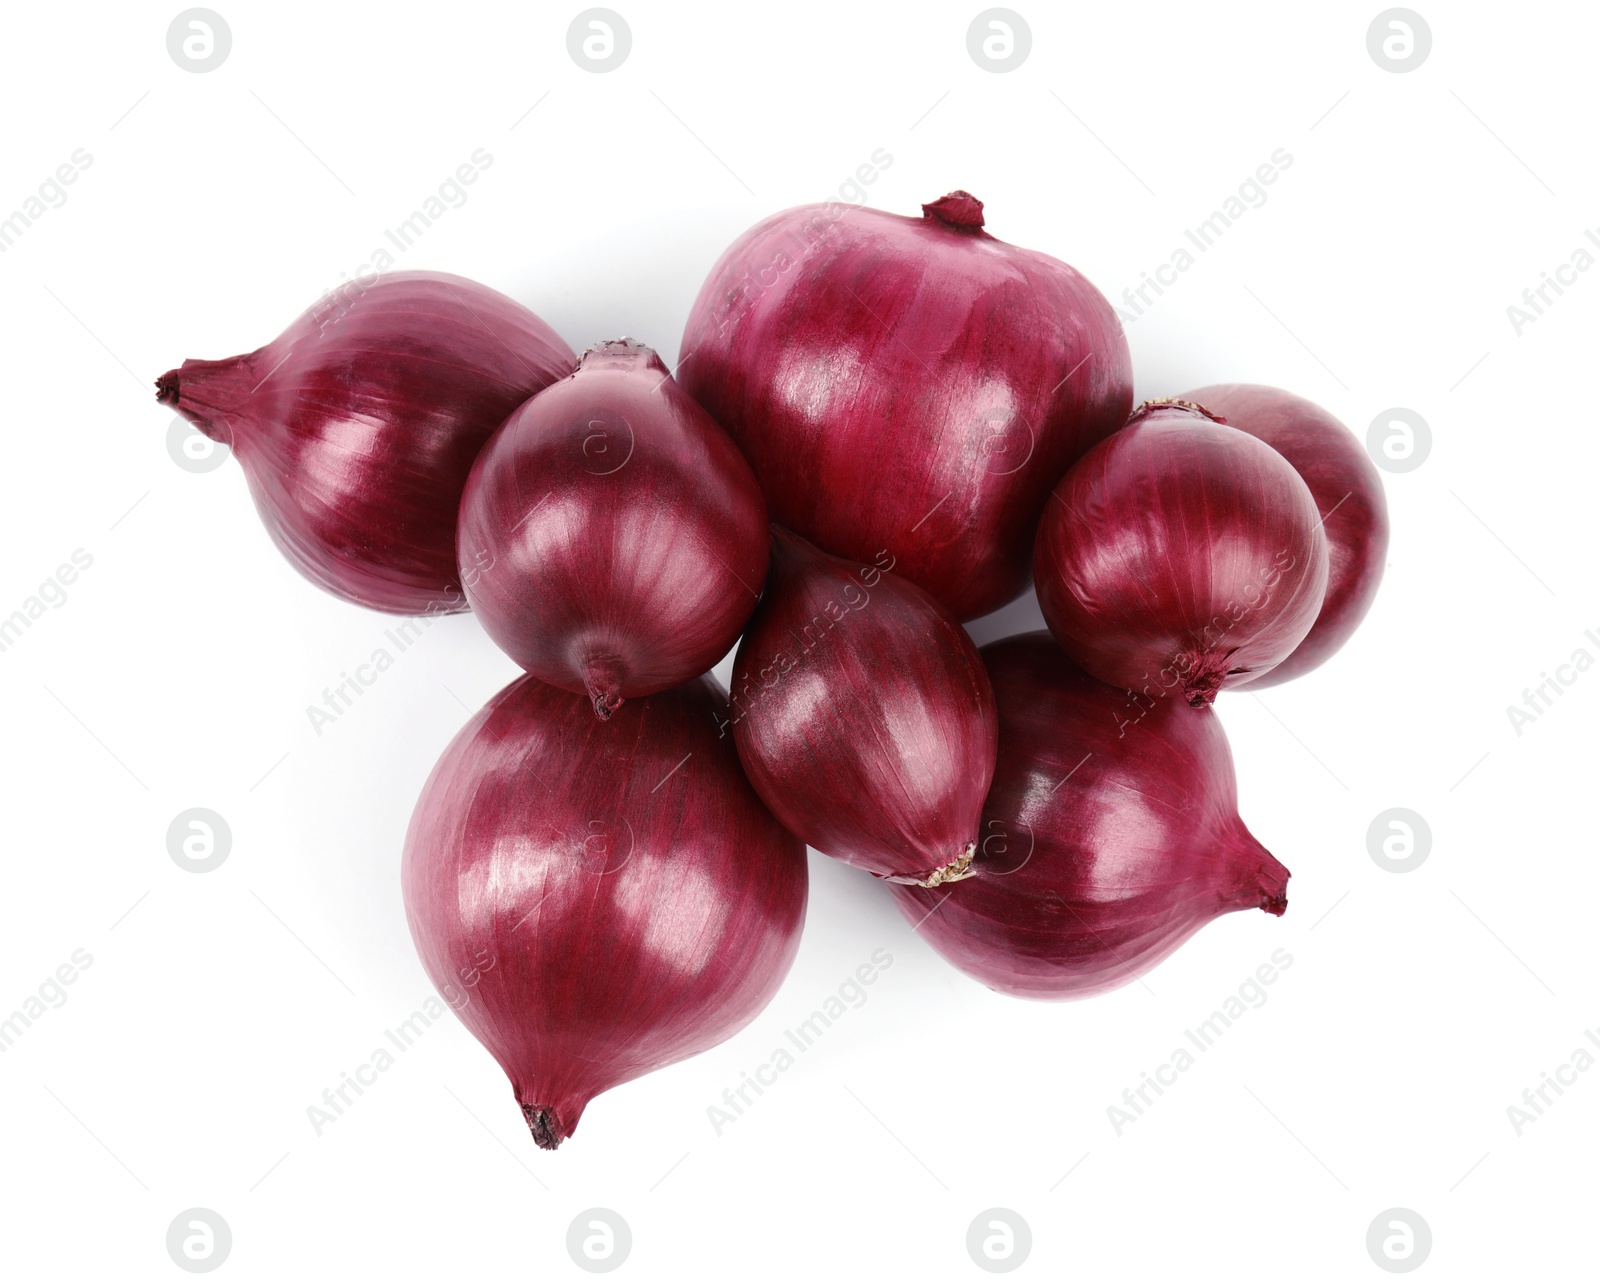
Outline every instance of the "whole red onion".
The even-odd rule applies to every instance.
[[[1228,743],[1213,710],[1192,711],[1167,698],[1132,707],[1128,696],[1075,670],[1056,642],[1043,631],[991,643],[981,651],[994,686],[1000,728],[998,764],[983,816],[984,837],[967,882],[950,889],[892,888],[903,913],[951,964],[991,987],[1016,996],[1062,999],[1086,997],[1120,986],[1150,970],[1206,923],[1225,913],[1256,907],[1281,916],[1289,873],[1250,835],[1237,815],[1235,779]]]
[[[1182,399],[1199,403],[1229,424],[1271,445],[1291,463],[1309,488],[1321,516],[1329,552],[1329,579],[1321,610],[1311,630],[1288,658],[1248,683],[1253,687],[1271,686],[1314,669],[1331,657],[1352,635],[1374,602],[1383,571],[1389,542],[1389,520],[1380,474],[1353,433],[1332,415],[1311,402],[1282,390],[1258,384],[1211,385],[1185,394]]]
[[[466,595],[489,634],[522,667],[549,684],[588,695],[601,719],[611,715],[624,698],[654,693],[706,672],[729,650],[756,605],[767,565],[767,521],[760,489],[731,439],[673,381],[653,349],[622,339],[589,350],[574,373],[524,404],[487,445],[473,469],[461,503],[458,540]]]
[[[717,729],[726,714],[726,696],[710,677],[628,703],[607,723],[596,722],[585,699],[524,676],[500,692],[459,733],[436,766],[417,804],[405,845],[402,886],[412,935],[430,979],[506,1072],[537,1144],[553,1149],[574,1131],[587,1103],[600,1092],[708,1049],[746,1025],[775,994],[797,950],[808,891],[805,848],[767,812],[744,778],[731,743]]]
[[[1041,611],[1072,660],[1099,680],[1154,698],[1177,692],[1195,707],[1209,704],[1219,689],[1239,685],[1286,659],[1310,630],[1321,607],[1328,576],[1328,551],[1315,501],[1294,468],[1277,451],[1192,405],[1168,401],[1144,404],[1123,429],[1091,451],[1058,482],[1039,528],[1034,565]]]
[[[931,885],[960,878],[972,858],[980,814],[996,760],[996,725],[993,698],[978,652],[961,626],[925,591],[882,566],[862,565],[826,555],[789,531],[774,525],[771,567],[766,591],[735,656],[730,717],[740,759],[757,792],[785,825],[816,849],[889,879]]]
[[[456,514],[468,471],[484,443],[516,405],[570,371],[575,354],[548,325],[515,301],[472,281],[441,273],[399,272],[347,284],[312,307],[270,344],[251,353],[219,361],[189,360],[157,380],[158,396],[208,437],[229,446],[244,468],[260,516],[279,549],[306,577],[338,597],[374,609],[403,614],[455,612],[466,608],[457,573]]]
[[[1131,369],[1125,338],[1112,308],[1085,278],[1053,257],[1007,244],[984,232],[982,203],[963,191],[924,206],[921,220],[835,203],[794,208],[757,224],[724,253],[701,289],[682,339],[681,383],[727,428],[750,460],[775,520],[836,555],[867,562],[888,550],[901,572],[964,620],[995,610],[1027,588],[1033,534],[1049,488],[1076,457],[1122,424],[1131,404]]]

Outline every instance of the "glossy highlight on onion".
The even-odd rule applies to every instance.
[[[994,611],[1027,588],[1033,532],[1050,488],[1077,456],[1122,425],[1131,405],[1131,367],[1125,339],[1113,309],[1082,275],[1046,254],[1011,246],[984,231],[983,203],[959,190],[924,207],[921,219],[836,203],[797,207],[762,221],[735,242],[715,265],[692,310],[682,342],[681,382],[731,434],[752,464],[774,520],[833,554],[869,563],[887,552],[900,573],[939,599],[960,620]]]
[[[731,648],[758,601],[768,557],[765,506],[751,471],[726,433],[674,383],[653,349],[625,339],[590,348],[573,374],[525,403],[493,438],[474,467],[461,504],[458,542],[463,583],[474,610],[493,639],[526,670],[552,685],[587,694],[600,718],[611,717],[624,698],[654,693],[706,672]]]
[[[933,947],[966,974],[1003,993],[1041,999],[1083,998],[1121,986],[1149,971],[1209,921],[1226,913],[1254,908],[1282,915],[1289,872],[1251,836],[1238,816],[1232,754],[1212,709],[1194,711],[1168,698],[1130,709],[1128,696],[1075,670],[1049,633],[1037,632],[992,643],[983,649],[999,712],[999,753],[994,782],[984,807],[982,840],[968,881],[947,888],[892,887],[902,914]]]
[[[304,313],[278,339],[253,352],[221,361],[189,360],[157,380],[159,402],[173,407],[206,436],[230,447],[244,469],[260,516],[277,546],[302,574],[335,596],[369,608],[399,614],[449,613],[467,609],[457,572],[456,516],[467,475],[481,447],[516,405],[571,371],[574,353],[548,325],[512,299],[462,277],[430,272],[397,272],[347,283]]]
[[[973,855],[983,800],[992,776],[996,749],[996,721],[992,694],[978,651],[960,625],[928,594],[884,565],[867,565],[829,556],[791,532],[775,525],[768,587],[735,656],[729,716],[740,759],[757,792],[785,825],[815,849],[891,880],[933,885],[962,878]]]
[[[1380,474],[1356,436],[1331,414],[1311,402],[1281,389],[1251,384],[1210,385],[1184,394],[1182,399],[1199,403],[1229,424],[1269,444],[1289,461],[1306,483],[1318,507],[1329,548],[1329,580],[1321,609],[1311,630],[1288,658],[1248,683],[1255,688],[1274,685],[1319,667],[1345,644],[1367,614],[1378,592],[1389,544],[1389,519]]]
[[[807,896],[805,847],[769,814],[744,778],[730,740],[719,731],[727,715],[726,695],[710,677],[624,704],[607,722],[596,720],[585,698],[523,676],[500,692],[461,731],[438,762],[416,805],[401,868],[412,937],[431,980],[507,1074],[536,1144],[551,1150],[572,1134],[591,1098],[606,1090],[715,1046],[752,1020],[776,992],[797,951]]]
[[[1210,703],[1220,689],[1242,685],[1286,660],[1310,630],[1321,608],[1328,578],[1328,548],[1316,502],[1295,469],[1276,450],[1191,404],[1168,401],[1143,405],[1124,428],[1086,455],[1057,483],[1040,524],[1034,555],[1035,580],[1043,617],[1070,657],[1091,676],[1151,699],[1176,695],[1197,708]]]

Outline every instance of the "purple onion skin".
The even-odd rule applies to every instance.
[[[1131,366],[1124,336],[1113,309],[1084,277],[1052,257],[1004,243],[983,231],[982,203],[959,191],[925,207],[921,220],[840,204],[802,206],[766,219],[741,237],[718,261],[699,294],[684,334],[679,380],[735,437],[761,483],[773,519],[835,555],[870,562],[886,551],[895,557],[898,572],[931,593],[962,621],[995,610],[1027,589],[1032,538],[1049,489],[1076,457],[1123,424],[1132,402]]]
[[[794,534],[775,525],[768,587],[735,656],[730,717],[739,757],[758,794],[788,828],[818,850],[886,878],[921,882],[957,878],[969,862],[995,760],[997,731],[993,698],[979,653],[961,626],[926,592],[894,573],[826,555]]]
[[[494,437],[472,470],[461,505],[458,538],[463,583],[473,608],[494,640],[526,670],[550,684],[589,696],[598,717],[609,717],[623,699],[658,692],[706,672],[731,648],[756,605],[767,567],[767,518],[761,491],[738,449],[703,409],[676,385],[653,350],[623,339],[586,352],[577,371],[524,404]]]
[[[1290,462],[1308,486],[1319,510],[1329,550],[1329,581],[1320,612],[1310,632],[1288,658],[1248,683],[1254,688],[1268,687],[1301,675],[1321,665],[1344,645],[1371,608],[1381,580],[1389,543],[1389,519],[1380,474],[1354,434],[1345,425],[1312,402],[1277,388],[1243,383],[1207,386],[1180,398],[1200,404],[1229,424],[1271,445]]]
[[[968,882],[935,891],[896,885],[892,891],[905,918],[954,966],[990,987],[1015,996],[1045,999],[1082,999],[1120,986],[1148,972],[1206,923],[1225,913],[1252,908],[1282,915],[1289,872],[1250,835],[1237,815],[1235,777],[1227,740],[1212,709],[1193,711],[1168,698],[1140,702],[1075,670],[1050,634],[1041,631],[992,643],[981,651],[994,686],[1000,725],[998,765],[984,810],[982,842]]]
[[[1058,482],[1042,519],[1035,548],[1035,579],[1043,617],[1072,660],[1098,680],[1154,698],[1175,695],[1198,707],[1211,703],[1218,690],[1240,685],[1288,658],[1316,622],[1328,581],[1328,547],[1312,493],[1290,464],[1270,446],[1190,405],[1153,401],[1137,411],[1123,429],[1090,452]]]
[[[291,563],[316,585],[352,603],[396,614],[450,613],[468,608],[457,574],[456,513],[469,469],[484,443],[516,405],[572,370],[575,354],[548,325],[515,301],[469,280],[436,272],[395,272],[363,285],[353,281],[309,309],[276,340],[255,352],[219,361],[190,360],[158,379],[158,396],[208,437],[229,446],[244,468],[258,511],[271,537]]]
[[[745,779],[722,724],[727,696],[709,676],[625,705],[607,722],[596,721],[585,699],[524,676],[500,692],[459,733],[436,766],[418,801],[406,842],[401,874],[413,941],[436,988],[507,1073],[536,1143],[550,1149],[572,1134],[589,1100],[606,1090],[715,1046],[749,1023],[775,994],[797,951],[809,885],[804,847],[767,812]]]

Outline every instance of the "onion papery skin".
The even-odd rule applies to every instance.
[[[1328,546],[1312,494],[1291,465],[1272,448],[1189,404],[1152,401],[1137,411],[1123,429],[1090,452],[1059,481],[1039,526],[1034,565],[1039,601],[1046,622],[1073,661],[1097,679],[1154,698],[1177,696],[1197,707],[1211,703],[1218,690],[1239,685],[1285,660],[1310,630],[1320,609],[1328,578]]]
[[[1380,474],[1357,438],[1342,422],[1312,402],[1281,389],[1248,383],[1207,386],[1185,394],[1182,399],[1199,403],[1231,425],[1267,443],[1285,457],[1305,481],[1318,508],[1329,549],[1329,579],[1321,610],[1311,630],[1288,658],[1248,683],[1254,688],[1276,685],[1320,666],[1344,645],[1370,610],[1381,582],[1389,544],[1390,523]]]
[[[432,272],[398,272],[344,285],[308,310],[272,343],[252,353],[220,361],[190,360],[158,379],[158,400],[173,407],[206,436],[230,447],[244,469],[259,514],[275,543],[299,572],[335,596],[377,610],[400,614],[452,613],[468,608],[457,574],[456,519],[463,486],[479,450],[517,404],[570,372],[576,355],[548,325],[512,299],[462,277]]]
[[[1248,833],[1237,814],[1233,760],[1221,726],[1211,708],[1193,711],[1170,699],[1140,702],[1075,670],[1051,635],[1043,631],[993,642],[982,651],[994,687],[1000,722],[999,761],[983,815],[984,836],[967,882],[933,891],[896,885],[892,890],[904,916],[953,966],[1007,995],[1045,999],[1081,999],[1121,986],[1150,970],[1211,919],[1251,907],[1282,915],[1289,872]]]
[[[529,673],[564,689],[587,694],[600,717],[611,716],[621,700],[666,689],[707,671],[732,647],[758,601],[768,560],[766,509],[759,487],[735,445],[703,409],[675,384],[655,352],[629,339],[599,345],[585,354],[576,372],[532,399],[508,419],[475,464],[462,501],[458,536],[463,584],[473,608],[492,638]]]
[[[1047,255],[1006,244],[983,231],[982,203],[958,191],[926,207],[920,220],[837,203],[798,207],[761,221],[726,250],[703,286],[684,332],[679,378],[733,436],[758,476],[773,519],[833,554],[868,563],[887,551],[902,574],[932,594],[962,621],[993,611],[1026,590],[1033,533],[1049,489],[1073,460],[1121,425],[1131,405],[1131,368],[1125,337],[1110,305],[1079,272]]]
[[[507,1073],[536,1143],[550,1149],[572,1134],[588,1102],[601,1092],[721,1043],[753,1019],[778,988],[797,951],[808,887],[805,848],[768,813],[743,776],[731,743],[721,732],[727,696],[709,676],[625,705],[608,722],[597,721],[584,698],[524,676],[500,692],[458,734],[432,772],[413,815],[403,858],[403,890],[411,933],[428,974],[444,999]]]
[[[958,879],[969,863],[994,765],[997,728],[992,692],[978,651],[959,623],[925,591],[884,567],[831,557],[791,532],[775,526],[767,589],[734,658],[730,720],[740,759],[757,792],[785,825],[817,850],[886,878],[922,883]]]

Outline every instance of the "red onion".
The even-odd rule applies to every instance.
[[[158,396],[208,437],[229,446],[243,466],[260,515],[274,541],[297,570],[335,596],[378,610],[404,614],[455,612],[466,608],[457,573],[456,513],[469,469],[483,444],[517,404],[570,371],[575,356],[557,334],[527,309],[493,290],[459,277],[430,272],[399,272],[349,283],[304,313],[278,339],[254,352],[222,361],[189,360],[157,380]]]
[[[979,818],[996,759],[996,725],[993,698],[978,652],[965,632],[929,594],[881,566],[861,565],[826,555],[790,532],[775,525],[768,587],[735,656],[730,717],[740,759],[757,792],[785,825],[814,848],[892,880],[932,885],[962,877],[973,854]]]
[[[1210,703],[1219,689],[1239,685],[1286,659],[1313,626],[1329,577],[1327,543],[1312,494],[1291,465],[1270,447],[1189,404],[1151,401],[1137,411],[1124,429],[1092,450],[1059,481],[1040,525],[1035,552],[1035,577],[1043,617],[1072,659],[1093,677],[1151,698],[1177,692],[1195,707]]]
[[[1253,687],[1270,686],[1312,670],[1332,656],[1347,641],[1370,609],[1382,577],[1389,540],[1389,520],[1380,474],[1357,439],[1338,419],[1309,401],[1282,390],[1259,385],[1231,384],[1209,386],[1185,394],[1184,400],[1200,403],[1227,423],[1268,443],[1289,461],[1308,486],[1320,513],[1329,551],[1329,579],[1321,610],[1313,627],[1289,657],[1249,683]]]
[[[506,1072],[537,1144],[552,1149],[573,1133],[588,1102],[598,1093],[721,1043],[756,1016],[776,991],[796,954],[807,895],[805,848],[767,812],[744,778],[731,743],[717,730],[728,708],[721,688],[709,677],[627,704],[607,723],[596,722],[585,699],[524,676],[500,692],[459,733],[436,766],[416,807],[402,860],[404,896],[413,939],[434,985]]]
[[[1041,631],[992,643],[981,651],[994,686],[1000,726],[999,758],[983,817],[984,838],[967,882],[951,889],[893,888],[903,914],[955,966],[991,987],[1016,996],[1059,999],[1087,997],[1119,986],[1149,971],[1207,922],[1225,913],[1254,907],[1281,916],[1289,873],[1250,835],[1237,815],[1235,779],[1229,746],[1213,710],[1193,712],[1165,698],[1132,710],[1127,695],[1076,671],[1050,634]]]
[[[761,221],[724,253],[702,288],[684,332],[680,381],[735,436],[761,483],[773,518],[830,553],[866,562],[889,550],[902,573],[964,620],[995,610],[1027,588],[1031,540],[1050,487],[1080,454],[1121,425],[1131,404],[1131,368],[1125,339],[1111,306],[1079,273],[1048,255],[1005,244],[983,230],[982,203],[963,191],[924,206],[921,220],[835,203],[799,207]]]
[[[491,637],[526,670],[552,685],[588,695],[602,720],[612,714],[624,698],[654,693],[706,672],[731,648],[757,602],[768,558],[766,508],[753,475],[729,437],[672,380],[653,349],[622,339],[589,350],[574,373],[523,405],[497,433],[474,466],[461,505],[458,539],[466,595]]]

